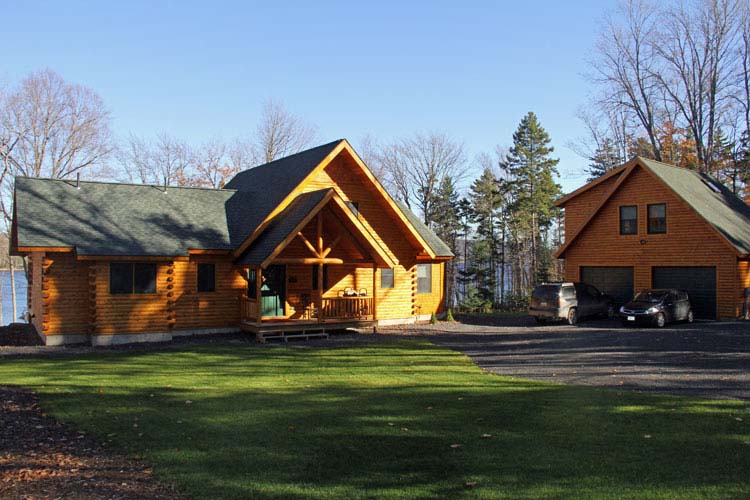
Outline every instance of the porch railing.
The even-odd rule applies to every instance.
[[[329,319],[372,318],[373,314],[373,297],[338,297],[334,298],[322,298],[321,319]]]

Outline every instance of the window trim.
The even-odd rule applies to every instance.
[[[667,203],[656,203],[652,204],[647,204],[647,234],[666,234],[668,230],[667,207]],[[651,207],[655,207],[658,206],[664,206],[664,218],[663,216],[664,223],[664,227],[663,231],[658,231],[652,230],[651,224],[652,218],[650,213]]]
[[[395,268],[385,268],[380,270],[381,274],[380,279],[380,289],[391,289],[395,288]],[[383,280],[387,273],[390,274],[390,285],[387,286],[383,284]]]
[[[132,295],[158,295],[158,263],[152,262],[130,262],[114,261],[109,263],[109,282],[108,287],[109,295],[117,295],[121,296]],[[112,268],[113,264],[124,267],[127,266],[130,272],[130,286],[129,291],[122,291],[112,292]],[[136,266],[146,266],[153,269],[153,291],[136,291]]]
[[[619,208],[619,234],[625,236],[630,236],[638,234],[638,205],[620,205]],[[630,221],[635,220],[635,225],[634,232],[624,232],[623,227],[623,222],[626,220]],[[623,209],[627,209],[630,208],[635,208],[635,218],[633,219],[623,219]]]
[[[197,293],[216,293],[216,264],[212,262],[198,262],[196,270],[196,289]],[[201,266],[211,266],[213,270],[212,272],[213,276],[211,285],[210,290],[201,290]]]
[[[431,294],[432,292],[433,281],[432,278],[432,263],[421,263],[417,265],[417,294]],[[420,266],[428,270],[427,275],[424,279],[428,280],[428,290],[420,288],[420,283],[419,272]]]

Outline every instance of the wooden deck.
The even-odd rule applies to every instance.
[[[309,320],[264,320],[260,324],[253,322],[243,322],[239,325],[243,331],[255,334],[257,340],[262,343],[270,339],[279,339],[286,342],[290,339],[328,338],[329,332],[354,328],[375,328],[377,321],[369,319],[330,319],[325,321]]]

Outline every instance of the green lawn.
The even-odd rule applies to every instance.
[[[0,360],[0,383],[28,386],[40,393],[42,406],[60,418],[154,464],[156,473],[197,498],[428,498],[589,499],[626,498],[649,499],[748,498],[750,494],[750,408],[738,401],[707,401],[546,384],[485,374],[463,356],[419,340],[394,343],[318,348],[235,346],[206,346],[156,352],[116,352],[76,358]]]

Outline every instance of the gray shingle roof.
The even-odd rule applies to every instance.
[[[640,162],[648,168],[656,175],[731,243],[742,254],[750,254],[750,207],[741,200],[728,188],[710,176],[691,170],[639,157]]]
[[[239,258],[238,263],[246,265],[260,265],[270,256],[277,247],[303,220],[324,198],[331,189],[324,189],[303,194],[294,199],[285,210],[275,216],[246,252]]]
[[[394,198],[394,200],[403,213],[433,251],[437,257],[453,257],[454,255],[448,246],[428,227],[402,202]]]
[[[169,187],[165,193],[162,186],[91,182],[80,182],[78,189],[72,181],[17,177],[16,182],[16,225],[19,247],[75,247],[80,255],[111,255],[162,256],[185,255],[191,249],[233,250],[239,247],[255,228],[341,143],[343,138],[239,173],[222,189],[208,189]],[[399,207],[421,236],[438,256],[452,256],[449,248],[406,207],[399,203]],[[259,257],[276,236],[269,234],[252,244],[264,247],[257,250]],[[294,205],[295,211],[309,196]]]
[[[75,247],[80,255],[186,255],[188,249],[208,249],[231,250],[234,246],[229,233],[225,207],[235,207],[249,200],[236,191],[169,187],[165,193],[161,186],[82,182],[77,189],[75,182],[58,180],[18,177],[16,181],[16,224],[19,246]]]

